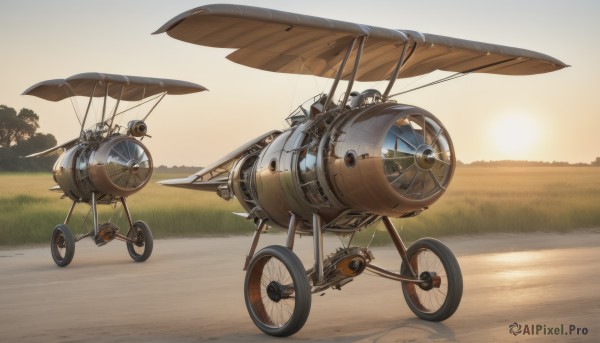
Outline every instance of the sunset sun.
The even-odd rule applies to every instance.
[[[535,148],[540,138],[540,126],[538,122],[525,112],[511,112],[499,116],[492,121],[490,128],[490,139],[497,152],[502,156],[502,159],[524,159],[528,158],[528,154]]]

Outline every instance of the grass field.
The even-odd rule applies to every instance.
[[[491,168],[460,167],[456,171],[454,178],[447,193],[427,211],[414,218],[395,220],[403,238],[410,241],[425,236],[439,237],[456,234],[474,234],[496,232],[555,231],[564,232],[581,228],[600,227],[600,168],[551,167]],[[247,234],[253,233],[253,223],[230,213],[243,211],[236,200],[224,201],[215,194],[159,186],[153,182],[143,190],[127,199],[133,218],[146,221],[152,229],[155,238],[169,237]],[[20,173],[0,174],[0,245],[11,245],[47,243],[54,225],[63,222],[70,205],[70,200],[59,198],[60,194],[46,190],[55,183],[49,173],[32,174]],[[76,234],[90,229],[91,215],[84,226],[84,218],[90,208],[86,205],[78,205],[70,226]],[[102,205],[99,222],[111,221],[122,227],[126,227],[125,219],[118,214],[122,212]],[[385,232],[375,234],[375,244],[384,244],[389,241]],[[155,174],[154,181],[183,176],[175,174]],[[370,240],[374,230],[367,230],[359,235],[361,240]],[[374,231],[381,231],[381,226],[376,226]]]

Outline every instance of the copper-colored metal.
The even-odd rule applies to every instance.
[[[407,250],[404,244],[390,219],[384,216],[382,219],[382,221],[392,240],[401,257],[402,261],[408,268],[410,272],[413,277],[417,277],[412,265],[408,259],[407,254]]]
[[[247,256],[246,257],[245,263],[243,269],[245,271],[247,270],[250,263],[257,247],[260,236],[262,232],[266,227],[266,220],[262,220],[257,224],[251,245]]]
[[[115,201],[117,197],[130,195],[142,189],[149,181],[152,174],[152,158],[146,147],[139,141],[133,138],[119,135],[111,137],[95,144],[79,144],[66,151],[57,161],[53,169],[54,179],[69,198],[76,201],[89,202],[91,191],[99,193],[99,202],[103,203]]]
[[[291,215],[288,229],[286,245],[290,250],[293,250],[294,246],[295,237],[298,223],[296,215],[292,212]]]
[[[426,282],[417,277],[409,276],[402,275],[398,273],[390,271],[386,269],[373,264],[367,264],[366,269],[374,273],[379,276],[392,280],[397,281],[418,284]]]
[[[109,221],[100,225],[97,205],[102,204],[114,204],[120,200],[129,225],[129,234],[135,229],[125,198],[139,191],[149,182],[153,169],[152,158],[148,150],[141,142],[141,138],[149,137],[146,133],[147,127],[144,121],[166,94],[184,94],[203,91],[207,89],[197,84],[174,80],[96,73],[76,74],[68,79],[54,79],[41,82],[27,89],[23,94],[33,95],[51,101],[59,101],[66,98],[85,95],[89,97],[83,121],[78,117],[81,126],[78,137],[61,145],[27,156],[29,157],[48,156],[60,150],[65,151],[57,160],[53,168],[53,175],[57,185],[50,189],[64,192],[63,198],[68,197],[73,201],[63,225],[54,230],[68,239],[72,244],[86,237],[92,237],[97,245],[101,246],[115,239],[127,242],[130,256],[137,262],[142,262],[148,259],[152,251],[152,237],[149,227],[143,222],[139,222],[144,235],[143,244],[136,240],[119,234],[119,227]],[[121,101],[143,101],[146,97],[159,94],[159,98],[142,120],[132,120],[126,128],[123,124],[115,123],[115,117],[140,105],[134,106],[118,113]],[[89,204],[93,219],[92,229],[85,234],[79,233],[75,237],[71,237],[67,224],[70,220],[75,207],[80,202]],[[102,96],[102,105],[101,120],[86,131],[85,127],[93,101]],[[74,246],[68,243],[70,257],[66,260],[59,258],[53,249],[53,257],[58,266],[64,267],[71,262]],[[109,113],[107,101],[109,97],[117,100]],[[133,245],[144,248],[141,254],[134,250]],[[82,228],[87,227],[87,215],[82,223]]]
[[[278,247],[274,251],[284,250],[290,261],[298,259],[292,253],[295,233],[313,235],[314,265],[307,270],[299,263],[288,272],[305,273],[312,284],[312,293],[341,288],[367,269],[377,275],[400,282],[409,306],[419,317],[429,320],[443,320],[454,314],[463,293],[456,260],[444,245],[434,240],[420,240],[410,251],[412,256],[419,256],[419,245],[430,246],[434,253],[453,263],[453,292],[444,293],[441,278],[433,271],[417,269],[417,258],[409,262],[407,250],[389,217],[401,218],[419,215],[443,195],[451,182],[456,162],[452,142],[446,129],[435,116],[423,109],[390,101],[390,93],[397,78],[413,77],[438,70],[453,71],[458,75],[476,72],[522,75],[553,71],[563,68],[565,64],[549,56],[525,50],[404,30],[395,30],[240,5],[207,5],[183,13],[165,24],[156,33],[166,32],[172,37],[195,44],[234,49],[226,58],[234,62],[268,71],[311,75],[334,78],[329,93],[315,96],[306,108],[300,106],[287,117],[291,127],[266,142],[259,138],[249,146],[245,145],[190,177],[162,182],[171,186],[215,191],[224,199],[238,198],[251,219],[258,223],[244,269],[248,267],[265,222],[288,230],[286,248]],[[323,251],[323,235],[327,232],[349,236],[381,219],[402,259],[402,274],[371,264],[373,257],[369,249],[347,245],[326,256]],[[269,335],[284,336],[295,333],[305,323],[310,304],[305,303],[291,327],[286,327],[288,319],[273,321],[262,301],[266,298],[260,288],[266,286],[271,288],[270,300],[277,301],[285,294],[276,281],[264,284],[261,273],[251,270],[247,274],[245,295],[250,315],[259,328]],[[431,311],[419,306],[419,292],[433,291],[439,293],[445,305]],[[379,90],[353,91],[354,81],[376,81],[389,80],[383,95]],[[348,79],[346,91],[336,104],[333,99],[341,79]],[[344,69],[359,41],[351,73]],[[260,259],[252,265],[261,271],[267,264]]]

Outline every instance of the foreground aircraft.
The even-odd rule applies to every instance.
[[[205,87],[185,81],[98,73],[82,73],[67,78],[43,81],[27,89],[23,94],[36,96],[49,101],[58,101],[79,96],[89,98],[83,119],[78,117],[80,124],[79,136],[63,144],[26,157],[46,156],[63,152],[53,166],[53,174],[56,185],[50,189],[61,193],[73,202],[63,224],[58,224],[53,231],[51,241],[51,252],[54,262],[61,267],[67,266],[73,259],[76,242],[86,237],[91,237],[97,245],[101,246],[115,239],[125,241],[131,258],[138,263],[150,258],[153,246],[152,233],[144,221],[133,221],[126,203],[126,198],[142,189],[149,182],[153,169],[152,158],[147,148],[140,141],[148,135],[145,121],[161,100],[168,94],[185,94],[204,91]],[[125,235],[119,234],[120,228],[110,219],[103,223],[99,222],[97,207],[98,204],[110,205],[115,208],[120,204],[128,222],[128,230]],[[87,203],[89,208],[82,225],[83,232],[74,236],[68,225],[77,203]],[[120,118],[146,103],[154,103],[142,118],[129,121],[125,126],[119,125]],[[101,111],[99,121],[87,128],[86,124],[95,101]],[[120,101],[140,103],[118,112]],[[110,97],[116,101],[112,109],[106,104]],[[86,223],[91,212],[93,227]]]
[[[311,295],[330,288],[339,289],[365,271],[400,282],[409,308],[420,318],[431,321],[444,321],[456,311],[462,297],[462,278],[460,268],[452,252],[440,241],[430,238],[419,239],[406,249],[390,218],[404,218],[418,215],[434,203],[447,189],[455,168],[455,154],[450,136],[440,121],[426,110],[394,101],[391,92],[396,79],[416,76],[439,70],[457,73],[437,82],[472,73],[487,73],[507,75],[528,75],[555,71],[567,66],[559,60],[533,51],[404,30],[389,29],[260,8],[234,5],[209,5],[192,9],[173,18],[156,31],[189,43],[235,50],[226,57],[237,63],[267,71],[318,76],[334,79],[329,93],[317,95],[312,102],[300,107],[287,117],[290,127],[283,131],[267,132],[187,178],[162,181],[163,185],[215,192],[226,200],[236,197],[257,226],[244,267],[246,271],[244,294],[248,313],[259,329],[269,335],[288,336],[300,330],[307,320],[311,306]],[[326,256],[323,250],[323,233],[352,237],[358,231],[381,220],[400,254],[401,268],[397,272],[376,265],[370,248],[347,245]],[[312,235],[314,243],[314,264],[307,270],[293,251],[295,234]],[[284,246],[269,246],[255,253],[260,235],[269,226],[287,228],[287,240]],[[385,90],[368,89],[361,92],[353,91],[354,81],[376,81],[389,80]],[[337,102],[335,95],[340,80],[347,80],[346,90]]]

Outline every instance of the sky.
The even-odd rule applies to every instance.
[[[60,144],[78,135],[79,125],[69,101],[49,102],[35,97],[19,95],[28,87],[43,80],[62,78],[84,72],[98,72],[178,79],[194,82],[207,87],[210,91],[182,96],[167,96],[147,120],[148,132],[153,138],[144,140],[154,158],[155,165],[207,165],[245,142],[270,130],[286,128],[284,118],[307,98],[329,89],[332,80],[318,77],[271,73],[242,66],[225,59],[230,50],[198,46],[178,41],[164,34],[150,34],[177,14],[212,1],[79,0],[3,0],[0,4],[0,103],[17,109],[30,108],[40,115],[40,132],[54,134]],[[598,35],[600,31],[600,1],[513,0],[495,1],[336,1],[247,1],[239,0],[233,3],[257,6],[389,28],[406,29],[533,50],[553,56],[571,66],[556,72],[530,76],[472,75],[397,97],[396,101],[425,108],[439,118],[450,132],[458,159],[464,162],[508,159],[549,161],[590,162],[600,155],[600,115],[599,86],[600,76]],[[396,81],[394,93],[436,80],[446,74],[435,74]],[[357,90],[372,88],[385,89],[386,83],[357,83],[353,86]],[[86,108],[82,98],[77,107]]]

